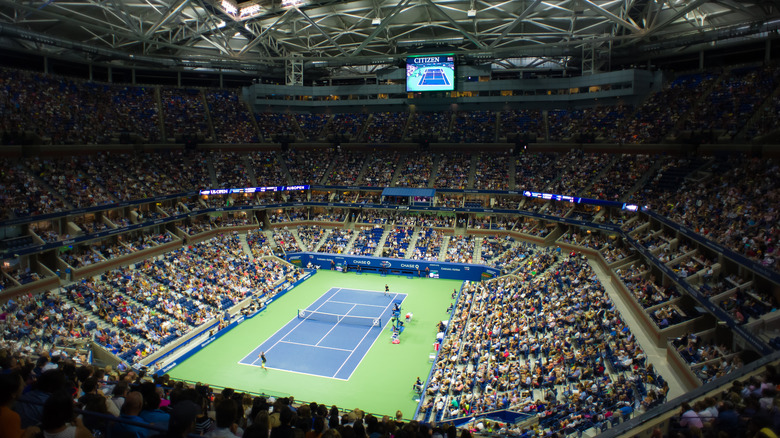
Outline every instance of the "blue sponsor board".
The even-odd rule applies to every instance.
[[[334,254],[312,253],[291,253],[286,256],[288,261],[306,266],[310,263],[326,270],[336,266],[342,267],[347,265],[348,271],[376,272],[382,274],[412,276],[426,276],[426,267],[430,273],[436,272],[439,278],[461,280],[478,281],[498,276],[500,273],[498,269],[482,265],[442,262],[435,262],[390,258],[384,258],[361,256],[347,256]]]

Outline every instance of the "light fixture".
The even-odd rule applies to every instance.
[[[378,17],[372,19],[372,25],[377,25],[381,24],[381,19]]]
[[[470,17],[475,17],[477,13],[477,11],[476,10],[472,8],[467,11],[467,16]]]

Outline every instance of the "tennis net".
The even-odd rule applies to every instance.
[[[319,321],[330,322],[335,324],[340,323],[356,325],[381,327],[381,317],[370,317],[347,315],[334,314],[330,313],[299,309],[298,312],[298,319],[312,320]]]

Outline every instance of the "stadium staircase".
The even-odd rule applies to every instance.
[[[473,255],[472,253],[473,263],[478,264],[482,263],[481,252],[482,242],[483,244],[484,239],[483,237],[479,237],[475,239],[474,250]]]
[[[201,89],[199,93],[200,100],[204,106],[204,110],[206,115],[207,124],[209,131],[211,139],[216,143],[217,137],[215,131],[214,126],[209,107],[208,102],[205,95],[205,90]]]
[[[616,155],[611,158],[608,164],[603,167],[588,183],[579,193],[579,195],[583,195],[587,194],[589,190],[593,187],[593,185],[601,179],[615,164],[620,159],[620,155]]]
[[[393,171],[393,175],[389,184],[388,187],[395,187],[398,180],[402,172],[404,165],[403,167],[403,162],[402,162],[395,166],[395,167]]]
[[[330,163],[326,169],[323,173],[322,177],[318,183],[321,184],[325,185],[329,179],[337,163],[337,158],[332,159]]]
[[[250,116],[250,122],[260,142],[272,141],[272,139],[265,139],[262,134],[256,118],[255,113],[248,101],[246,101],[240,96],[239,99],[247,111]]]
[[[713,81],[705,90],[701,90],[696,101],[692,103],[687,113],[680,116],[680,117],[670,131],[666,133],[667,137],[672,136],[676,139],[687,121],[699,116],[701,107],[705,104],[711,93],[716,87],[728,77],[731,71],[731,68],[727,68],[721,73],[717,79]]]
[[[408,132],[410,124],[413,119],[414,113],[410,112],[408,115],[404,125],[404,127],[401,137],[405,142],[408,137]]]
[[[774,109],[770,107],[774,102],[774,98],[780,95],[780,86],[777,86],[771,94],[765,98],[761,104],[755,109],[753,114],[734,137],[734,141],[745,141],[749,142],[753,140],[752,138],[747,138],[747,132],[754,127],[766,112],[765,110],[770,111],[774,111]]]
[[[99,317],[91,308],[87,308],[69,299],[66,293],[55,292],[62,300],[78,310],[82,314],[87,316],[88,321],[87,325],[91,325],[93,328],[89,330],[92,331],[98,328],[106,331],[110,333],[118,331],[125,334],[134,340],[138,344],[148,345],[153,346],[155,350],[159,350],[161,346],[146,339],[142,338],[135,334],[111,324],[110,324]],[[129,301],[141,306],[146,306],[146,304],[138,302],[123,294],[120,294]],[[122,354],[117,354],[118,358],[122,356]]]
[[[478,158],[478,154],[471,154],[471,158],[469,174],[468,181],[466,187],[468,189],[473,189],[474,187],[476,176],[476,170]]]
[[[352,139],[352,141],[362,142],[366,142],[365,135],[366,137],[366,132],[371,124],[374,118],[374,113],[369,113],[369,114],[357,133],[355,138]]]
[[[290,231],[296,242],[299,247],[300,248],[305,251],[307,247],[304,243],[299,234],[298,233],[297,227],[293,228],[291,226]]]
[[[441,248],[438,255],[438,259],[437,260],[441,262],[445,260],[445,257],[447,253],[447,249],[449,244],[450,238],[450,236],[445,236],[442,240]]]
[[[380,239],[377,243],[376,249],[373,255],[375,257],[381,257],[384,245],[391,231],[394,230],[394,226],[391,224],[389,224],[384,227],[384,231]]]
[[[29,170],[21,164],[17,164],[18,168],[32,178],[41,187],[51,196],[55,197],[60,200],[67,209],[75,209],[76,207],[65,199],[61,195],[59,191],[54,189],[35,172]]]
[[[654,160],[653,164],[636,182],[620,199],[621,202],[626,202],[631,199],[634,194],[647,183],[651,176],[656,175],[662,164],[661,160]],[[601,210],[605,213],[606,213],[606,210]]]
[[[275,154],[275,159],[280,170],[284,178],[286,179],[287,183],[291,185],[300,183],[299,181],[297,182],[292,181],[292,178],[286,165],[286,164],[282,158],[282,154]]]
[[[213,187],[220,187],[217,177],[213,162],[211,158],[207,158],[206,162],[209,175],[212,186]]]
[[[358,185],[363,182],[363,179],[368,168],[368,159],[367,161],[368,156],[365,156],[362,165],[361,163],[361,168],[355,180],[355,184]]]
[[[291,123],[293,126],[295,130],[297,138],[303,140],[307,140],[306,136],[303,131],[296,117],[291,116]]]
[[[548,114],[548,110],[543,110],[541,114],[542,116],[542,121],[543,137],[545,142],[549,142],[550,138],[549,137],[549,129]]]
[[[162,142],[165,143],[167,140],[165,125],[164,114],[162,110],[163,107],[161,97],[160,86],[154,86],[154,97],[157,107],[159,131],[161,135]]]
[[[433,160],[431,170],[431,175],[428,183],[427,188],[434,188],[439,166],[441,162],[441,154],[433,154]]]
[[[251,249],[248,244],[246,237],[246,233],[239,233],[238,236],[241,247],[243,251],[250,259],[254,259],[254,255],[252,253]],[[296,234],[297,237],[297,231],[295,234]]]
[[[405,259],[411,259],[415,252],[417,242],[420,234],[421,226],[414,226],[412,236],[410,240],[408,245],[407,250],[404,256]]]
[[[328,237],[332,232],[332,230],[330,229],[326,229],[322,230],[324,231],[320,239],[316,244],[312,252],[319,252],[320,247],[324,244]]]
[[[254,169],[247,155],[241,155],[241,161],[243,166],[246,171],[251,183],[253,187],[259,186]],[[251,119],[254,120],[254,118]]]
[[[516,160],[513,155],[508,161],[508,172],[509,182],[508,184],[509,190],[514,190],[516,186]],[[492,209],[492,204],[491,207]]]
[[[665,192],[673,192],[677,191],[687,177],[697,170],[703,168],[708,162],[699,157],[696,157],[691,159],[679,166],[672,167],[662,171],[663,172],[658,179],[656,184],[657,188]]]

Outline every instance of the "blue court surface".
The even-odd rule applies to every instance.
[[[260,352],[265,352],[267,368],[294,372],[343,380],[348,380],[392,317],[393,303],[404,301],[406,294],[371,291],[341,288],[331,288],[304,310],[299,311],[299,315],[291,315],[293,319],[251,352],[238,363],[245,365],[261,366]]]
[[[418,84],[418,85],[423,86],[445,86],[450,84],[450,83],[442,68],[427,68],[424,72]]]

